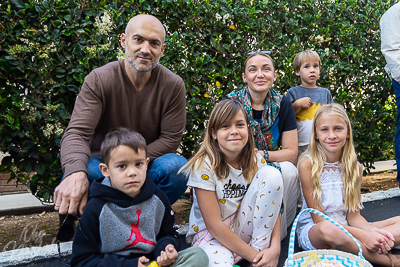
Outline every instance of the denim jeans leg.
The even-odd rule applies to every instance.
[[[99,156],[95,156],[91,157],[87,165],[88,179],[88,180],[90,184],[96,179],[103,177],[103,176],[99,168],[99,164],[101,163],[101,157]],[[62,180],[64,179],[64,175],[63,173]]]
[[[149,164],[147,172],[151,176],[153,181],[156,185],[159,188],[166,194],[169,200],[171,205],[181,197],[185,191],[187,187],[187,177],[184,173],[176,174],[182,166],[187,163],[187,160],[181,156],[176,154],[170,153],[159,157]]]
[[[395,158],[397,166],[397,180],[400,184],[400,85],[397,81],[393,80],[392,79],[392,84],[395,90],[396,99],[397,113],[397,127],[395,139]]]
[[[101,157],[99,156],[92,156],[89,161],[87,165],[88,179],[88,180],[90,184],[96,179],[103,177],[103,175],[100,170],[99,165],[101,162]]]

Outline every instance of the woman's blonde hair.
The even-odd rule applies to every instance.
[[[258,167],[255,158],[254,142],[249,119],[242,105],[237,101],[230,99],[225,99],[215,105],[212,111],[207,124],[204,140],[198,152],[178,172],[183,172],[187,175],[193,170],[197,171],[201,166],[201,171],[203,168],[205,159],[208,158],[211,164],[210,170],[215,173],[219,180],[226,179],[229,175],[229,167],[226,162],[224,153],[220,149],[217,139],[213,139],[213,133],[215,133],[225,124],[230,122],[240,110],[243,114],[246,121],[248,132],[248,140],[242,151],[240,164],[244,178],[250,183],[253,177],[258,171]]]
[[[299,161],[306,157],[307,154],[311,156],[311,177],[313,192],[313,197],[317,202],[320,209],[321,189],[320,176],[326,160],[326,156],[319,141],[317,140],[316,129],[317,123],[321,116],[329,114],[330,115],[336,115],[342,118],[346,122],[348,134],[348,139],[342,149],[341,155],[339,160],[339,164],[342,172],[343,188],[344,192],[344,205],[347,211],[353,212],[362,208],[363,206],[361,200],[361,181],[357,158],[353,144],[352,130],[350,121],[346,112],[343,106],[339,104],[334,103],[330,104],[324,105],[316,112],[313,123],[310,144],[306,152],[301,157]]]

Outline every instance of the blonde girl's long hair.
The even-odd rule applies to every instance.
[[[326,161],[326,156],[319,141],[317,140],[316,129],[316,124],[321,116],[329,114],[330,115],[336,115],[342,118],[346,122],[349,137],[344,146],[339,161],[339,163],[343,176],[342,175],[344,195],[344,205],[347,211],[352,212],[363,208],[361,200],[361,182],[359,169],[356,155],[353,143],[353,135],[350,121],[346,112],[343,106],[339,104],[335,103],[324,105],[316,112],[313,123],[310,144],[308,150],[303,155],[300,160],[304,158],[306,154],[311,155],[311,177],[313,192],[313,198],[317,201],[317,205],[321,208],[320,202],[322,190],[321,189],[320,176]]]
[[[258,170],[254,148],[255,146],[249,119],[242,105],[238,102],[231,99],[225,99],[215,105],[212,111],[207,124],[204,140],[198,152],[178,172],[184,172],[187,176],[193,170],[197,171],[201,166],[201,171],[204,165],[205,159],[208,158],[211,164],[210,168],[211,172],[214,172],[219,180],[226,179],[229,175],[229,167],[225,159],[225,156],[219,146],[217,139],[213,139],[213,133],[215,133],[225,124],[230,122],[240,110],[243,113],[246,121],[248,132],[248,141],[242,150],[240,165],[242,169],[242,173],[245,179],[249,182],[251,181]]]

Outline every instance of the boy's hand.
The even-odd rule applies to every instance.
[[[139,258],[138,261],[138,267],[147,267],[143,264],[149,262],[149,259],[144,256],[143,256]]]
[[[309,97],[305,97],[298,99],[296,102],[298,101],[299,106],[303,108],[309,108],[311,104],[311,98]]]
[[[162,266],[166,266],[170,265],[175,262],[176,259],[178,255],[178,253],[172,244],[170,244],[166,246],[165,251],[162,251],[160,255],[160,256],[157,257],[157,263]]]

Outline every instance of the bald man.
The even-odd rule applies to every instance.
[[[120,127],[126,127],[141,133],[147,142],[150,161],[147,172],[159,188],[166,193],[172,205],[186,190],[186,176],[177,172],[187,161],[175,153],[181,141],[186,119],[185,108],[185,85],[181,78],[163,66],[159,64],[159,59],[166,47],[164,27],[158,19],[150,15],[137,15],[130,20],[120,40],[122,46],[125,50],[125,59],[120,61],[112,62],[93,70],[85,79],[75,104],[70,122],[61,140],[61,162],[64,174],[64,178],[55,190],[54,195],[55,208],[61,214],[81,214],[87,202],[89,185],[93,180],[102,177],[99,166],[101,162],[100,147],[105,135],[112,129]]]

